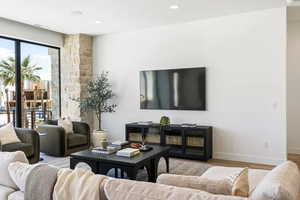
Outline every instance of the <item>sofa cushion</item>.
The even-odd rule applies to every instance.
[[[0,141],[1,145],[3,145],[13,143],[21,142],[17,135],[13,126],[11,123],[8,123],[7,125],[0,127]]]
[[[24,193],[21,191],[17,191],[15,192],[14,192],[8,196],[8,200],[24,200]]]
[[[7,144],[2,146],[2,150],[5,151],[11,152],[18,151],[23,151],[27,157],[32,157],[34,154],[34,150],[32,144],[22,143],[18,142],[20,143],[15,143]]]
[[[158,184],[128,180],[120,179],[111,179],[107,181],[104,187],[105,194],[108,200],[114,200],[247,200],[247,198],[221,195],[216,195],[203,191],[191,189],[177,187]]]
[[[296,164],[290,161],[287,161],[270,171],[264,178],[252,193],[250,197],[251,200],[297,200],[299,192],[300,186],[300,177],[299,170]]]
[[[248,168],[241,169],[222,177],[215,178],[205,177],[188,176],[169,174],[163,174],[158,177],[157,182],[161,184],[169,185],[173,186],[182,187],[199,190],[205,191],[214,194],[230,195],[237,196],[248,197],[249,192],[248,177]]]
[[[24,153],[20,151],[16,151],[18,152],[0,152],[0,178],[0,185],[4,185],[5,186],[10,187],[17,190],[18,188],[10,176],[8,171],[8,167],[10,163],[18,161],[26,163],[28,163],[28,161]]]
[[[0,185],[0,200],[8,200],[8,196],[13,193],[15,192],[15,190],[9,187],[4,186]]]
[[[69,134],[68,137],[68,146],[69,148],[79,146],[84,145],[88,143],[88,139],[87,136],[79,134]]]

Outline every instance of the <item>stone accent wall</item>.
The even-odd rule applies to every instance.
[[[82,113],[80,110],[78,102],[77,102],[72,99],[80,99],[86,97],[86,88],[88,81],[92,79],[92,50],[93,40],[92,36],[81,34],[76,34],[74,35],[66,35],[64,41],[64,46],[62,50],[61,80],[62,86],[62,116],[69,116],[73,120],[84,121],[89,123],[92,129],[93,119],[93,114],[89,113],[90,114]]]
[[[57,119],[59,116],[59,54],[57,49],[49,48],[48,49],[48,54],[51,58],[51,73],[50,98],[52,101],[52,117],[53,119]]]

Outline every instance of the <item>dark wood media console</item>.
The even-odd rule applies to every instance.
[[[197,160],[206,161],[212,158],[213,148],[213,128],[210,126],[184,126],[177,124],[172,124],[168,126],[161,126],[158,124],[152,124],[146,125],[138,123],[130,123],[126,125],[126,140],[130,142],[142,142],[142,136],[145,136],[146,140],[146,143],[153,144],[167,145],[172,147],[169,156],[173,157],[193,159]]]

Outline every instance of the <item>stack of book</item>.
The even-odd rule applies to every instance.
[[[107,154],[112,154],[118,151],[120,149],[118,149],[114,147],[109,145],[109,147],[108,145],[106,149],[105,149],[97,147],[98,148],[93,148],[92,151],[94,153],[104,154],[109,155]]]
[[[119,150],[116,155],[118,156],[127,157],[132,157],[138,155],[140,153],[139,149],[129,148],[124,148],[126,149]]]
[[[116,142],[111,142],[113,143],[109,146],[112,146],[119,150],[121,150],[125,145],[129,144],[128,141],[114,141]]]

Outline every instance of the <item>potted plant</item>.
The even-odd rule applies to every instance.
[[[98,129],[93,132],[93,140],[94,146],[105,148],[107,144],[107,132],[102,129],[102,114],[106,112],[106,113],[110,113],[115,112],[116,104],[111,103],[112,100],[115,96],[113,92],[112,91],[110,82],[109,84],[108,76],[108,72],[103,72],[94,80],[92,80],[88,83],[87,88],[87,97],[79,100],[79,106],[82,112],[86,112],[91,111],[95,112],[96,116],[98,120]]]

